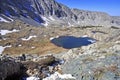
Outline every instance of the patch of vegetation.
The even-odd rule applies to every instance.
[[[18,46],[18,44],[17,46],[13,46],[5,49],[3,53],[6,54],[14,54],[12,55],[16,54],[18,55],[21,54],[43,54],[49,52],[49,51],[57,53],[65,49],[61,48],[60,48],[51,43],[49,40],[43,40],[35,41],[31,40],[29,41],[21,41],[20,45],[22,46]],[[12,43],[13,45],[17,45],[15,44],[17,43]]]

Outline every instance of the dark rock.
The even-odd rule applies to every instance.
[[[15,60],[11,58],[12,59],[4,59],[0,61],[0,80],[20,80],[18,79],[22,76],[21,72],[22,74],[21,69],[21,65],[22,67],[21,63],[13,61]]]
[[[18,58],[13,58],[8,55],[1,55],[0,58],[0,80],[20,80],[25,77],[32,76],[36,76],[42,78],[44,78],[50,76],[50,73],[51,75],[54,71],[55,73],[54,68],[54,67],[58,65],[58,61],[55,57],[51,55],[47,56],[44,56],[40,58],[40,59],[36,61],[28,60],[24,59],[26,58],[26,55],[24,54],[21,56],[16,57]],[[52,65],[56,63],[57,61],[57,63],[55,66],[51,66],[51,64]],[[51,67],[51,69],[50,71],[50,67],[49,67],[50,65]]]

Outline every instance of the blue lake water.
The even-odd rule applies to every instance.
[[[96,43],[96,40],[92,38],[88,37],[81,37],[67,36],[60,36],[60,37],[52,39],[51,42],[57,46],[62,47],[67,49],[76,48],[83,46],[86,46],[94,43],[95,41]]]

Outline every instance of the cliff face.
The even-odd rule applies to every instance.
[[[16,19],[20,19],[30,24],[38,26],[42,24],[46,26],[49,25],[61,25],[78,26],[92,26],[115,26],[120,27],[120,19],[119,19],[116,17],[114,17],[114,18],[107,14],[102,12],[97,12],[87,11],[75,9],[71,9],[64,5],[59,3],[54,0],[1,0],[0,3],[0,16],[5,17],[5,16]]]
[[[111,25],[111,21],[112,19],[107,13],[99,12],[86,11],[82,10],[75,9],[71,10],[74,11],[72,12],[78,16],[78,23],[82,23],[80,24],[84,26],[85,25],[90,25],[103,26]]]

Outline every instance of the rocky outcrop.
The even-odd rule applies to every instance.
[[[81,24],[83,26],[111,26],[112,24],[112,17],[106,13],[102,12],[88,11],[76,9],[72,9],[72,12],[77,15],[78,19],[78,25]]]
[[[16,60],[12,59],[14,58],[8,57],[2,56],[4,57],[0,57],[0,80],[16,80],[14,79],[18,77],[19,79],[21,76],[21,63],[17,62],[14,61]],[[12,76],[14,77],[11,77]]]
[[[66,26],[64,25],[71,26],[109,26],[107,27],[115,26],[120,27],[120,19],[118,17],[114,17],[107,14],[108,13],[98,12],[88,11],[76,9],[71,9],[64,5],[55,1],[56,0],[24,0],[26,1],[20,0],[19,1],[13,0],[1,0],[0,3],[1,12],[0,16],[5,19],[10,20],[9,18],[19,19],[30,24],[37,26],[43,25],[46,26],[54,25],[55,26]]]
[[[42,79],[47,77],[54,73],[54,72],[59,71],[60,71],[59,66],[57,65],[61,64],[60,60],[51,55],[40,57],[42,56],[39,56],[35,57],[34,55],[30,55],[34,58],[31,58],[31,60],[26,58],[29,56],[24,55],[16,57],[14,57],[14,58],[7,55],[1,55],[0,58],[0,80],[21,80],[30,76],[31,78],[31,76],[34,77],[39,77],[39,79]]]

